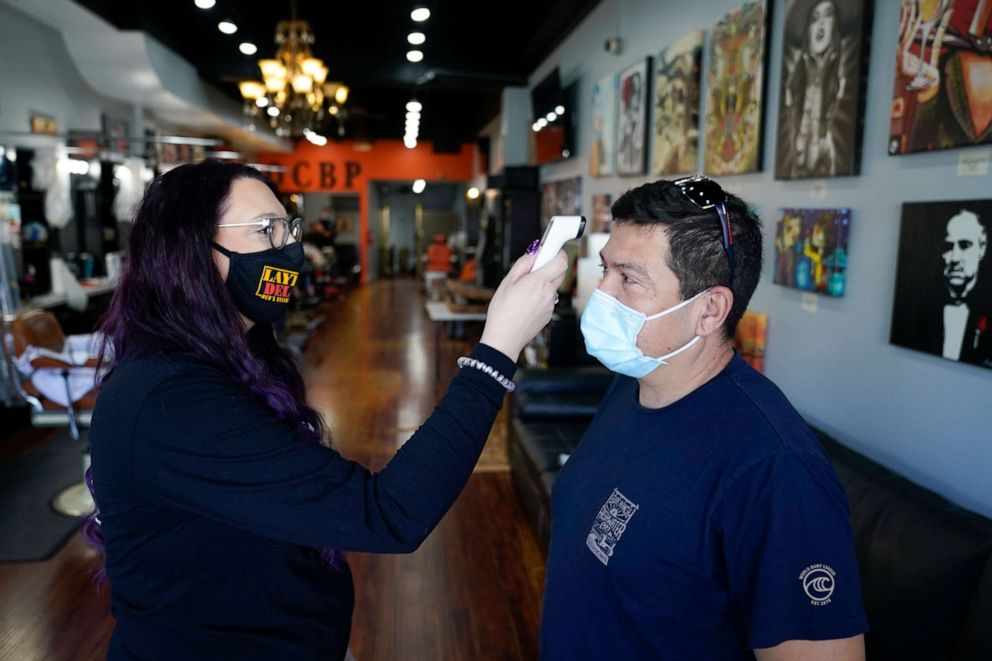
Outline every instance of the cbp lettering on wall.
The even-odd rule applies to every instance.
[[[316,173],[314,169],[314,164],[309,161],[299,161],[289,168],[290,179],[295,188],[302,190],[316,188],[323,190],[332,190],[338,187],[340,172],[334,162],[328,161],[321,161],[316,164]],[[363,172],[360,162],[346,161],[344,165],[344,189],[354,189],[354,180]],[[272,173],[272,178],[278,186],[282,187],[285,181],[285,173],[280,171]]]

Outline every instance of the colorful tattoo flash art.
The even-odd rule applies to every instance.
[[[655,81],[654,140],[652,173],[656,176],[693,173],[697,172],[697,160],[699,136],[699,116],[701,73],[701,61],[704,33],[700,31],[687,35],[660,53]]]
[[[717,175],[749,173],[761,169],[761,143],[766,43],[766,0],[747,1],[740,10],[726,15],[718,22],[713,31],[708,80],[708,99],[706,119],[705,173]]]
[[[962,147],[992,142],[992,0],[903,0],[899,29],[899,39],[888,151],[891,155]]]

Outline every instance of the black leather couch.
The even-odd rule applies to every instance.
[[[848,496],[865,605],[871,629],[866,639],[869,660],[934,661],[944,660],[992,661],[992,521],[959,507],[845,447],[817,429],[813,430],[830,456]],[[561,455],[573,451],[613,376],[600,367],[521,371],[510,404],[509,454],[513,478],[527,513],[545,550],[550,536],[550,489],[561,466]]]

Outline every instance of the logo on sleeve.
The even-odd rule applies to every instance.
[[[822,564],[814,564],[805,568],[799,576],[801,582],[806,595],[810,598],[812,606],[823,606],[829,604],[835,587],[835,572],[830,566]]]
[[[628,499],[615,488],[607,501],[601,508],[587,537],[586,543],[591,552],[605,565],[607,565],[616,545],[639,506]]]

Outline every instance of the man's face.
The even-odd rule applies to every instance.
[[[646,314],[651,315],[681,303],[678,278],[666,263],[669,250],[668,234],[663,226],[644,226],[622,223],[615,226],[600,256],[605,273],[598,289],[618,299],[627,306]],[[661,356],[681,347],[695,336],[695,322],[691,307],[646,323],[638,336],[637,345],[647,356]]]
[[[835,27],[835,7],[833,1],[828,0],[815,4],[810,16],[810,23],[808,27],[810,49],[813,55],[819,56],[825,52],[830,44]]]
[[[944,273],[945,282],[952,299],[963,299],[975,286],[980,264],[985,255],[987,244],[987,232],[980,222],[977,215],[967,210],[963,210],[948,221],[943,247]]]

